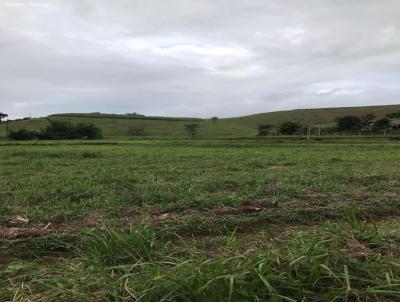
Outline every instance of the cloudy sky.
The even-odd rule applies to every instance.
[[[0,0],[0,111],[9,113],[11,117],[38,116],[62,112],[137,112],[149,115],[188,116],[208,117],[216,115],[223,117],[287,109],[400,103],[400,0],[99,0]]]

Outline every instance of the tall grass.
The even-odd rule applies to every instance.
[[[22,279],[9,273],[2,276],[8,283],[8,287],[15,297],[14,301],[24,301],[28,295],[38,295],[44,301],[100,300],[105,301],[398,301],[400,297],[400,262],[388,252],[389,247],[376,227],[363,223],[337,224],[329,224],[310,232],[295,232],[286,236],[271,236],[269,244],[248,249],[242,252],[236,252],[244,238],[236,233],[220,242],[231,252],[212,255],[212,258],[204,256],[201,250],[183,248],[178,242],[170,248],[165,248],[165,243],[146,221],[125,232],[112,226],[93,232],[86,236],[76,259],[58,263],[59,268],[50,270],[46,267],[31,272],[32,276]],[[233,236],[240,236],[234,241]]]
[[[155,231],[151,228],[146,220],[142,220],[138,225],[133,228],[122,231],[115,227],[107,225],[100,229],[89,232],[84,239],[84,250],[79,254],[89,261],[98,261],[106,265],[115,265],[129,262],[144,261],[154,261],[160,253],[162,253],[168,244],[161,239],[156,237]]]

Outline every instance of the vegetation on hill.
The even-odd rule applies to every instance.
[[[55,114],[48,116],[51,117],[72,117],[95,118],[107,118],[130,119],[153,120],[158,121],[156,120],[179,121],[196,121],[201,120],[200,118],[178,117],[167,117],[151,116],[147,116],[135,113],[119,114],[113,114],[94,112],[96,113],[71,113]]]
[[[331,108],[311,109],[297,109],[293,110],[263,113],[228,119],[236,121],[239,124],[251,124],[254,126],[265,123],[275,124],[276,125],[285,121],[291,121],[303,124],[311,124],[316,126],[330,124],[334,123],[336,118],[338,117],[347,115],[364,116],[368,114],[372,114],[377,117],[383,117],[387,114],[400,111],[400,105],[385,105],[381,106],[374,106],[352,107]]]
[[[323,133],[335,133],[335,119],[347,115],[357,116],[362,119],[363,128],[373,119],[383,118],[388,114],[392,119],[400,109],[400,105],[389,105],[387,106],[353,107],[345,108],[307,109],[265,113],[235,118],[219,118],[213,117],[209,119],[154,117],[148,117],[136,114],[128,114],[124,115],[95,113],[57,114],[51,116],[51,120],[76,124],[89,122],[101,129],[105,138],[112,139],[119,139],[140,137],[155,138],[189,138],[185,125],[193,123],[198,124],[199,128],[196,137],[203,138],[226,138],[253,137],[259,134],[259,127],[263,125],[273,125],[268,131],[269,135],[279,132],[280,125],[285,122],[295,122],[304,128],[309,126],[321,128]],[[37,131],[48,126],[49,122],[44,118],[37,119],[27,119],[16,121],[10,121],[9,126],[10,130],[16,130],[24,128],[30,131]],[[6,128],[3,122],[0,126],[0,137],[5,137]],[[298,132],[305,134],[303,130]]]
[[[9,138],[17,140],[30,140],[34,139],[47,140],[59,140],[82,139],[102,139],[102,131],[98,128],[92,124],[86,123],[81,123],[74,125],[68,122],[53,121],[49,119],[48,120],[50,124],[45,128],[44,128],[39,131],[35,131],[29,130],[22,128],[18,130],[11,130],[9,134]]]

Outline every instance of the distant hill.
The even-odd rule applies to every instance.
[[[249,137],[257,135],[256,126],[267,123],[277,125],[285,121],[295,121],[304,124],[308,124],[325,127],[333,124],[336,117],[350,114],[360,116],[371,112],[379,117],[381,117],[388,113],[400,111],[400,105],[385,105],[383,106],[349,107],[335,108],[307,109],[300,109],[285,111],[263,113],[239,117],[219,119],[215,123],[209,119],[205,119],[180,117],[154,117],[135,114],[126,115],[94,113],[75,113],[57,114],[49,116],[52,120],[69,121],[73,123],[89,122],[94,124],[103,130],[104,137],[108,139],[126,139],[132,137],[130,129],[137,127],[144,127],[144,138],[184,138],[188,136],[184,129],[184,125],[190,123],[196,123],[200,125],[200,137],[218,138],[227,137]],[[39,118],[35,119],[15,121],[9,124],[10,129],[17,129],[24,128],[35,130],[45,127],[48,123],[47,118]],[[0,137],[5,137],[5,126],[3,123],[0,127]]]
[[[114,114],[100,113],[96,112],[94,113],[69,113],[55,114],[48,116],[49,118],[58,117],[65,117],[70,118],[68,117],[90,118],[107,118],[130,119],[151,120],[155,120],[180,121],[197,121],[201,120],[201,118],[179,117],[169,117],[151,116],[147,116],[139,114],[134,113],[130,114]]]
[[[244,123],[250,123],[254,125],[267,122],[273,124],[277,124],[289,120],[307,124],[308,123],[316,125],[323,125],[333,123],[337,117],[347,115],[361,116],[369,113],[373,113],[378,117],[382,117],[389,113],[400,111],[400,105],[384,105],[380,106],[347,107],[328,108],[310,109],[297,109],[285,111],[270,112],[251,115],[235,118],[240,120]]]

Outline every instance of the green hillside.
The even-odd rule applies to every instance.
[[[200,130],[199,137],[215,138],[232,137],[246,137],[255,136],[257,133],[256,127],[261,124],[278,124],[285,121],[295,121],[304,124],[308,124],[322,126],[332,124],[336,117],[349,114],[360,116],[368,113],[372,113],[380,117],[393,112],[400,111],[400,105],[387,105],[383,106],[354,107],[340,108],[308,109],[301,109],[286,111],[264,113],[240,117],[219,119],[215,123],[209,119],[187,118],[149,117],[129,115],[103,114],[62,114],[52,115],[51,119],[59,121],[69,121],[73,123],[89,122],[94,124],[103,130],[104,137],[108,139],[116,138],[117,139],[135,137],[128,132],[131,127],[144,127],[145,137],[154,138],[184,138],[188,136],[184,129],[184,125],[190,123],[196,123],[200,125]],[[32,130],[38,130],[49,124],[46,118],[38,118],[11,122],[9,125],[10,130],[25,128]],[[6,132],[5,124],[0,125],[0,137],[4,137]]]
[[[263,123],[279,124],[283,121],[295,121],[304,124],[320,125],[321,126],[327,124],[334,123],[335,119],[340,116],[349,115],[361,116],[369,113],[373,113],[378,117],[382,117],[388,113],[400,111],[400,105],[384,105],[382,106],[374,106],[352,107],[325,108],[315,109],[298,109],[286,111],[263,113],[236,118],[232,120],[237,120],[241,124],[257,125]]]

